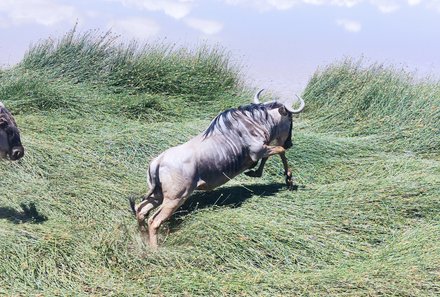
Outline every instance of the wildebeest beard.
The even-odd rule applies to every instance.
[[[284,144],[283,143],[283,148],[287,149],[293,146],[292,140],[292,136],[293,122],[290,123],[289,133],[287,138]]]

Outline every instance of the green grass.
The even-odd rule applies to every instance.
[[[232,60],[229,53],[224,49],[220,47],[201,46],[196,49],[180,48],[166,43],[148,44],[141,46],[134,41],[128,45],[118,43],[117,37],[110,32],[104,33],[97,31],[91,31],[84,33],[77,33],[75,28],[58,40],[48,39],[31,47],[20,64],[24,69],[33,70],[42,70],[54,77],[69,78],[73,83],[84,82],[94,85],[103,86],[115,93],[127,92],[132,93],[148,93],[174,95],[194,95],[211,97],[226,91],[235,92],[240,85],[240,68]]]
[[[238,68],[223,50],[211,49],[208,55],[198,55],[206,49],[192,51],[161,45],[131,46],[120,45],[109,34],[100,42],[98,32],[80,34],[72,32],[59,40],[45,41],[31,48],[22,62],[14,68],[0,72],[0,98],[13,112],[21,130],[27,156],[19,162],[0,162],[0,295],[74,295],[119,296],[172,295],[315,296],[435,296],[440,294],[440,192],[439,123],[440,83],[424,80],[416,80],[408,73],[378,65],[369,66],[347,61],[328,66],[316,72],[305,90],[306,111],[295,121],[294,146],[287,154],[300,187],[298,192],[288,192],[283,185],[282,166],[279,158],[271,158],[261,179],[240,176],[219,189],[208,193],[196,192],[161,230],[161,248],[154,253],[141,242],[127,199],[146,192],[146,171],[149,160],[168,147],[184,142],[204,129],[214,115],[226,108],[249,102],[251,98],[241,87]],[[147,69],[165,73],[163,77],[147,78]],[[234,77],[234,84],[219,84],[226,77]],[[177,90],[169,84],[170,76],[179,81]],[[196,64],[194,72],[181,72],[192,63]],[[151,82],[151,87],[138,88],[142,82]],[[123,72],[135,65],[139,72]]]
[[[440,93],[440,83],[421,79],[416,79],[414,74],[410,73],[405,70],[386,67],[381,64],[364,65],[363,61],[347,60],[336,65],[327,66],[323,70],[317,71],[311,79],[305,91],[305,95],[311,99],[308,107],[313,116],[314,126],[322,131],[335,132],[345,132],[344,135],[352,136],[361,135],[381,135],[380,143],[389,142],[389,149],[396,150],[413,150],[419,152],[438,152],[440,145],[439,133],[440,129],[440,105],[439,101]]]

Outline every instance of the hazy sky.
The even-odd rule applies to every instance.
[[[440,77],[440,0],[228,0],[41,0],[0,0],[0,64],[4,67],[18,62],[30,44],[51,36],[56,37],[70,29],[78,21],[80,30],[95,29],[112,30],[128,40],[134,38],[145,41],[166,40],[173,43],[191,46],[205,42],[221,44],[231,51],[235,59],[246,65],[245,72],[255,86],[269,88],[281,94],[301,92],[309,78],[317,68],[347,57],[363,57],[373,62],[377,61],[396,65]]]

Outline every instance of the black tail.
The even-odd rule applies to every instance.
[[[135,198],[134,197],[130,197],[128,198],[130,205],[131,209],[134,216],[136,216],[135,202]]]
[[[142,197],[141,202],[151,197],[153,194],[157,186],[158,183],[159,185],[158,178],[158,174],[159,166],[155,166],[155,171],[153,175],[151,173],[151,163],[148,169],[148,177],[150,181],[151,187],[147,193]],[[132,196],[128,198],[132,212],[136,217],[135,198],[136,200],[136,198]]]

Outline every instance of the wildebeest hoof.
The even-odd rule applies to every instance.
[[[294,183],[293,179],[292,178],[290,173],[290,177],[289,174],[286,176],[286,183],[288,190],[293,191],[297,191],[298,189],[298,185]]]
[[[260,177],[263,175],[261,174],[260,174],[257,172],[253,170],[249,170],[249,171],[243,173],[246,175],[250,177]]]
[[[297,191],[298,189],[298,185],[294,184],[290,184],[292,185],[288,185],[288,190],[291,191]]]
[[[298,185],[294,183],[290,180],[287,180],[286,183],[287,187],[289,191],[297,191],[298,189]]]

